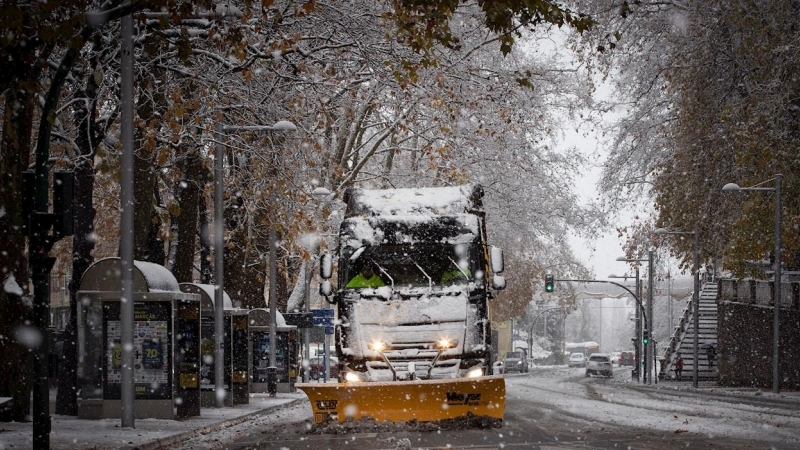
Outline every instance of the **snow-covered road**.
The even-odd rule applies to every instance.
[[[579,424],[582,419],[588,426],[610,429],[635,429],[678,434],[686,434],[713,440],[723,437],[727,440],[760,441],[767,447],[771,445],[800,447],[800,398],[795,395],[777,396],[771,393],[713,388],[692,389],[687,384],[666,383],[646,386],[631,382],[624,369],[616,369],[615,379],[585,378],[582,369],[560,369],[536,372],[524,377],[511,377],[507,379],[507,416],[515,404],[534,406],[555,419],[560,417]]]
[[[530,373],[506,376],[507,394],[506,417],[502,428],[429,431],[399,427],[347,430],[331,434],[312,433],[310,406],[304,404],[187,442],[181,449],[223,448],[339,449],[346,447],[362,450],[381,449],[438,448],[637,448],[658,449],[677,448],[800,448],[800,396],[791,393],[782,395],[752,391],[711,388],[691,389],[690,384],[662,383],[656,386],[645,386],[630,381],[629,370],[616,368],[614,378],[584,378],[582,369],[537,368]]]

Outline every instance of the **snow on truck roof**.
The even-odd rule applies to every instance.
[[[347,204],[346,217],[359,216],[410,216],[449,215],[462,214],[477,210],[482,210],[483,189],[481,185],[466,184],[461,186],[373,190],[361,189],[349,189],[345,192],[344,200]]]

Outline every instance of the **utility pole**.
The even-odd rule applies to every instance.
[[[672,333],[674,329],[673,308],[673,300],[671,294],[671,278],[669,270],[666,275],[667,287],[668,295],[667,295],[669,306],[669,321],[670,325],[669,329]]]
[[[601,353],[602,351],[602,304],[603,300],[601,297],[600,302],[600,306],[598,309],[598,317],[599,321],[598,328],[598,348]]]
[[[635,355],[635,369],[637,382],[641,380],[642,351],[641,350],[642,328],[642,316],[640,308],[636,308],[635,329],[634,345]],[[636,271],[636,288],[637,295],[640,299],[642,294],[641,283],[639,277],[639,270],[637,264]]]
[[[647,310],[648,329],[651,343],[650,345],[654,360],[655,358],[655,339],[653,327],[653,300],[654,302],[653,289],[654,273],[653,260],[654,252],[651,248],[648,252],[648,312]],[[652,374],[647,374],[651,376],[650,383],[652,385]],[[647,369],[649,373],[651,369],[648,364]]]

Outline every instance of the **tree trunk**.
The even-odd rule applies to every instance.
[[[147,239],[145,247],[145,253],[142,260],[160,265],[165,265],[166,257],[165,245],[164,241],[160,236],[160,230],[162,222],[155,208],[156,205],[162,205],[160,198],[157,181],[153,183],[153,203],[151,206],[151,218],[147,235]]]
[[[178,188],[178,201],[181,213],[173,219],[177,222],[177,246],[172,271],[178,282],[193,282],[194,261],[196,241],[196,232],[198,225],[198,205],[200,194],[198,182],[200,170],[200,160],[196,149],[192,149],[186,156],[184,167],[184,174]]]
[[[166,103],[162,87],[155,82],[164,78],[164,69],[149,67],[145,80],[137,80],[141,90],[150,92],[152,95],[140,95],[136,110],[138,125],[135,129],[134,146],[134,259],[148,261],[163,265],[164,258],[158,261],[158,251],[154,246],[157,235],[159,223],[155,214],[156,194],[158,189],[156,159],[158,147],[155,137]],[[162,50],[156,37],[149,37],[144,45],[144,58],[149,58],[159,54]]]
[[[233,302],[241,302],[241,308],[265,308],[264,291],[264,274],[257,271],[264,266],[250,266],[248,261],[244,261],[245,253],[242,246],[235,246],[231,249],[226,248],[224,255],[224,274],[223,287]],[[239,242],[246,242],[246,227],[236,227],[229,239]]]
[[[25,421],[30,413],[30,395],[32,384],[32,359],[30,351],[14,341],[14,331],[19,325],[32,322],[32,311],[22,298],[23,293],[10,288],[12,276],[16,284],[26,292],[28,284],[27,261],[23,223],[22,178],[22,172],[28,168],[30,151],[34,110],[34,101],[36,94],[34,78],[31,83],[19,81],[6,91],[2,140],[0,151],[0,172],[2,179],[0,186],[0,201],[5,211],[0,217],[0,267],[5,268],[1,277],[5,289],[0,289],[0,374],[0,396],[13,398],[11,407],[0,419],[4,421]]]
[[[75,118],[79,131],[76,141],[80,154],[74,167],[75,180],[73,206],[74,210],[74,223],[72,269],[72,278],[69,286],[70,298],[69,321],[64,333],[63,350],[59,364],[59,382],[56,403],[56,414],[76,416],[78,414],[77,401],[78,382],[77,377],[78,354],[77,341],[77,294],[83,274],[93,262],[92,252],[94,248],[93,227],[96,211],[93,205],[94,169],[94,150],[100,141],[93,118],[96,107],[97,84],[94,75],[88,73],[86,93],[76,92],[76,97],[85,96],[89,101],[91,108],[86,107],[87,102],[78,102],[79,107],[76,111]]]
[[[200,283],[209,285],[212,281],[211,254],[211,246],[208,225],[208,216],[206,198],[202,193],[205,189],[201,189],[201,194],[198,200],[198,216],[199,216],[197,233],[200,241]],[[205,185],[207,177],[203,176],[203,183],[200,185]]]

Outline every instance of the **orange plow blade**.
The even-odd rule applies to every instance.
[[[322,383],[297,384],[296,387],[304,391],[311,403],[315,423],[321,423],[332,420],[344,421],[350,419],[372,418],[379,421],[406,422],[414,420],[422,422],[427,422],[471,416],[483,416],[502,420],[505,406],[505,384],[503,376],[488,376],[475,378],[392,382]]]

